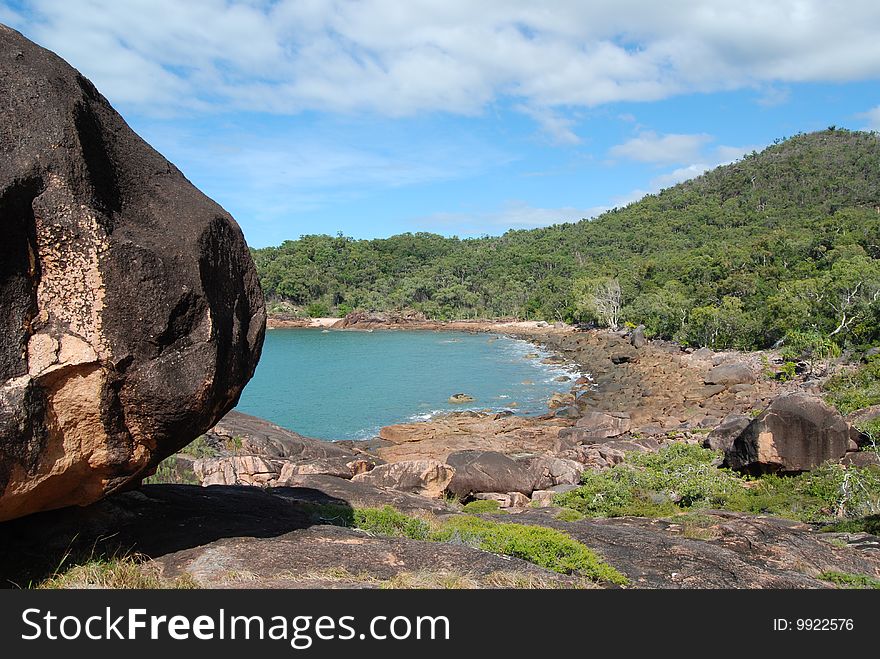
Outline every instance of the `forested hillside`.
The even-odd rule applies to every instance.
[[[829,338],[839,345],[867,346],[880,341],[880,149],[877,134],[830,128],[826,131],[798,135],[702,176],[591,220],[532,230],[508,231],[504,236],[462,240],[424,233],[405,234],[385,239],[355,240],[341,236],[309,236],[253,252],[269,304],[285,302],[310,315],[366,310],[416,309],[433,318],[510,317],[576,321],[609,320],[596,303],[597,291],[620,288],[620,322],[645,323],[650,334],[713,347],[764,347],[795,331]]]

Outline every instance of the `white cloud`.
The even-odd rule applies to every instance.
[[[22,2],[25,32],[64,57],[90,77],[112,101],[158,114],[211,104],[248,110],[294,113],[307,109],[340,112],[370,111],[393,117],[428,111],[476,113],[500,98],[511,98],[525,107],[553,109],[665,98],[675,94],[747,87],[772,89],[791,82],[875,79],[880,75],[880,4],[873,0],[848,1],[845,8],[819,0],[745,0],[727,5],[690,0],[672,3],[560,0],[551,7],[528,0],[413,0],[405,3],[398,0],[187,0],[33,0]],[[562,122],[543,126],[569,143],[577,135]]]
[[[10,26],[15,27],[19,26],[23,20],[22,16],[10,8],[6,7],[0,6],[0,23]]]
[[[865,119],[867,122],[865,128],[869,130],[880,131],[880,106],[877,106],[856,116],[861,119]]]
[[[280,221],[299,213],[320,211],[337,204],[394,189],[478,177],[486,171],[510,163],[513,157],[480,139],[459,134],[439,136],[419,133],[418,126],[407,126],[405,120],[394,125],[400,134],[390,136],[382,122],[370,122],[371,132],[358,122],[326,121],[304,125],[280,121],[272,123],[271,127],[236,124],[201,126],[199,122],[165,121],[144,123],[142,132],[149,142],[187,172],[197,186],[239,218],[258,221]]]
[[[621,144],[612,147],[608,152],[612,157],[632,160],[649,163],[678,163],[691,161],[698,157],[702,147],[712,139],[710,135],[704,134],[671,134],[659,135],[652,131],[643,131],[637,136]]]
[[[704,163],[694,163],[671,171],[653,178],[650,182],[650,189],[655,192],[665,188],[671,187],[677,184],[697,177],[712,168],[714,166]]]
[[[554,144],[561,145],[574,145],[579,144],[583,141],[573,130],[575,120],[565,117],[547,108],[533,108],[520,105],[517,109],[534,119]]]
[[[755,100],[758,104],[764,107],[775,107],[786,104],[789,100],[790,96],[790,88],[769,87],[763,91],[763,93]]]
[[[763,148],[755,146],[733,146],[719,145],[706,154],[705,159],[680,167],[656,176],[650,180],[646,189],[636,189],[627,194],[613,199],[613,206],[622,207],[639,200],[646,195],[656,193],[664,189],[697,177],[710,170],[732,163],[751,151]]]
[[[714,168],[730,164],[756,148],[752,146],[738,147],[721,145],[712,150],[708,161],[696,162],[673,170],[655,177],[650,181],[649,186],[651,192],[656,192],[660,190],[694,178]]]

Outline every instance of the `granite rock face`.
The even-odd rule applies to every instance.
[[[253,373],[261,351],[265,326],[265,307],[254,266],[240,228],[225,211],[195,188],[176,168],[135,134],[88,80],[55,55],[0,24],[0,326],[0,521],[63,505],[86,504],[140,481],[155,465],[215,424],[234,404]]]

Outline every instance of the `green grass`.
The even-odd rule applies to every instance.
[[[431,527],[426,521],[409,516],[397,511],[388,505],[380,509],[372,508],[357,508],[353,510],[352,521],[352,526],[378,535],[410,538],[418,540],[430,540],[432,532]]]
[[[429,541],[463,544],[496,554],[515,557],[562,574],[576,574],[592,580],[621,585],[628,583],[626,577],[605,562],[590,549],[563,532],[543,527],[491,521],[470,515],[458,514],[428,521],[407,515],[388,506],[381,508],[351,508],[329,505],[318,505],[309,507],[314,521],[356,528],[378,535]]]
[[[629,453],[624,462],[606,471],[584,473],[580,488],[555,497],[556,504],[593,517],[639,516],[644,517],[672,517],[684,511],[713,508],[758,514],[767,514],[806,521],[833,521],[842,518],[856,519],[880,514],[880,469],[846,467],[830,463],[798,476],[784,477],[772,475],[751,479],[729,470],[716,468],[718,453],[692,445],[675,444],[652,454]]]
[[[827,571],[819,575],[819,579],[832,583],[840,588],[855,589],[880,589],[880,579],[867,575],[854,574],[831,571]]]
[[[681,443],[668,446],[656,453],[628,453],[625,462],[604,471],[583,473],[581,488],[554,497],[556,504],[593,517],[611,517],[628,516],[661,517],[675,514],[679,509],[700,505],[704,507],[719,506],[741,488],[741,479],[733,472],[716,468],[719,454],[693,445]]]

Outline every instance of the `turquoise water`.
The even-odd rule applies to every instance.
[[[552,381],[558,375],[576,375],[565,367],[540,364],[540,360],[523,358],[527,353],[549,354],[526,342],[496,335],[422,331],[323,331],[319,329],[279,329],[267,331],[263,353],[254,377],[244,390],[237,410],[258,416],[307,436],[332,440],[369,438],[376,435],[381,426],[422,419],[451,410],[507,409],[516,402],[516,414],[546,413],[548,399],[555,391],[569,391],[571,384]],[[460,392],[474,396],[475,402],[457,405],[448,403],[449,396]]]

